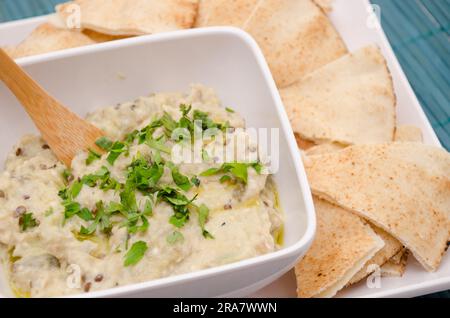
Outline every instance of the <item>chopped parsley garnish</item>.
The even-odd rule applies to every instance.
[[[19,225],[22,231],[24,232],[28,229],[36,227],[39,225],[39,221],[38,221],[34,218],[32,213],[25,213],[21,215],[19,219]]]
[[[73,179],[73,176],[70,170],[68,169],[64,169],[63,173],[62,174],[63,179],[66,184],[70,182],[71,179]]]
[[[174,166],[171,168],[172,172],[172,177],[174,182],[178,187],[187,192],[188,191],[192,188],[192,185],[188,177],[184,175],[179,172],[179,168],[175,166]],[[194,181],[199,181],[198,179]]]
[[[178,126],[177,122],[166,112],[164,112],[164,114],[161,119],[160,118],[162,124],[165,129],[167,135],[170,136],[171,136],[172,133]]]
[[[165,153],[170,154],[172,149],[165,145],[164,139],[158,139],[160,140],[152,139],[148,139],[146,142],[146,143],[149,147],[162,152]]]
[[[124,265],[125,266],[129,266],[137,264],[144,256],[148,248],[147,243],[146,243],[142,241],[138,241],[133,244],[125,256]]]
[[[210,168],[199,175],[204,176],[211,176],[222,173],[225,174],[220,180],[220,182],[225,182],[231,180],[231,176],[227,175],[229,173],[233,175],[236,179],[241,181],[246,185],[248,181],[248,168],[251,167],[260,175],[263,166],[259,163],[224,163],[221,167],[217,168]]]
[[[143,213],[145,216],[152,216],[153,214],[153,209],[152,202],[148,199],[145,204],[144,208]]]
[[[125,143],[117,141],[113,143],[109,150],[109,153],[106,159],[111,165],[114,165],[114,163],[121,154],[127,152],[127,148]]]
[[[182,104],[180,106],[180,110],[182,114],[183,117],[187,117],[187,116],[191,110],[192,109],[192,105],[188,105]]]
[[[235,113],[235,111],[231,108],[227,107],[225,108],[227,112],[231,113]]]
[[[102,136],[104,137],[100,137],[96,142],[96,145],[109,153],[106,159],[112,166],[117,159],[122,153],[126,153],[128,151],[128,147],[127,143],[122,142],[118,141],[112,142],[109,138]]]
[[[121,141],[114,141],[106,137],[100,137],[95,144],[106,152],[106,160],[112,167],[121,155],[129,156],[131,144],[146,145],[150,152],[144,156],[138,153],[127,167],[125,181],[120,182],[111,176],[111,171],[104,165],[98,171],[83,176],[74,181],[74,177],[68,169],[63,174],[66,187],[59,192],[64,208],[64,221],[76,216],[84,222],[79,231],[74,233],[79,237],[88,238],[96,233],[110,236],[113,226],[126,227],[128,234],[124,249],[128,249],[128,241],[133,234],[148,231],[150,224],[149,220],[153,215],[155,206],[163,202],[171,207],[173,212],[168,222],[176,228],[182,228],[189,220],[192,213],[197,213],[202,236],[209,239],[214,238],[206,229],[209,213],[208,207],[203,204],[197,206],[194,202],[197,197],[189,198],[183,193],[188,192],[194,187],[200,187],[201,180],[196,176],[182,174],[179,167],[165,159],[171,152],[171,143],[190,141],[192,135],[209,130],[209,135],[213,136],[229,128],[229,123],[218,123],[213,121],[207,112],[192,109],[192,105],[180,105],[181,118],[177,121],[167,112],[142,129],[132,131]],[[252,167],[260,174],[262,166],[258,163],[249,164],[243,163],[226,163],[218,168],[212,168],[202,173],[201,176],[209,176],[221,174],[220,182],[234,181],[238,180],[246,184],[248,180],[248,168]],[[105,191],[112,190],[120,197],[120,202],[97,202],[95,208],[91,210],[76,201],[84,186],[101,189]],[[143,258],[148,248],[147,243],[139,241],[132,245],[125,256],[124,265],[129,266],[136,264]],[[185,240],[181,231],[175,230],[165,238],[170,245]],[[90,149],[85,164],[89,165],[102,158],[101,154]],[[23,214],[25,228],[37,226],[38,222],[29,214]],[[174,185],[162,184],[164,171],[169,171]],[[207,150],[202,150],[202,157],[204,161],[210,160]],[[230,113],[235,112],[230,108],[225,109]]]
[[[122,186],[118,181],[111,177],[110,171],[103,165],[96,173],[83,176],[81,179],[81,183],[86,185],[90,187],[94,187],[99,186],[100,189],[105,191],[110,190],[119,190]]]
[[[65,207],[64,213],[65,219],[69,219],[74,216],[78,214],[81,210],[81,206],[78,202],[70,201],[65,202],[67,203],[63,203],[64,209]]]
[[[199,187],[201,183],[200,179],[196,176],[194,176],[191,178],[191,182],[194,186]]]
[[[53,214],[54,212],[54,210],[51,206],[49,209],[45,211],[44,215],[46,216],[44,217],[47,217]]]
[[[170,217],[169,222],[176,227],[179,228],[183,227],[189,219],[190,212],[189,207],[192,202],[197,198],[195,197],[190,200],[185,196],[175,189],[170,187],[165,187],[158,191],[157,195],[159,200],[168,203],[173,208],[174,214]]]
[[[124,225],[125,226],[127,227],[128,233],[133,234],[137,233],[138,232],[146,232],[149,226],[149,224],[148,220],[146,216],[138,212],[132,212],[134,213],[129,213],[127,217],[127,220]]]
[[[90,210],[86,208],[82,208],[77,215],[82,219],[86,221],[89,221],[94,220],[94,217]]]
[[[109,151],[113,144],[113,143],[109,138],[102,136],[104,137],[100,137],[96,142],[96,145],[102,149],[108,151]]]
[[[207,221],[209,214],[209,210],[206,206],[206,205],[203,204],[198,207],[198,212],[199,224],[201,228],[202,232],[202,235],[206,238],[213,239],[214,237],[205,229],[205,225]]]
[[[94,151],[90,149],[88,151],[88,156],[85,162],[87,166],[91,164],[95,161],[101,158],[101,155]]]
[[[223,175],[220,179],[219,181],[221,182],[219,183],[223,183],[228,182],[232,180],[231,176],[227,175]]]
[[[112,224],[110,220],[111,213],[105,209],[102,200],[96,203],[95,213],[95,217],[92,223],[87,227],[82,226],[79,233],[80,235],[89,236],[95,233],[98,227],[102,233],[106,234],[110,234],[112,229]]]
[[[182,233],[178,231],[175,231],[173,232],[167,236],[166,240],[167,242],[168,243],[172,245],[177,243],[180,242],[180,243],[184,241],[184,237]]]
[[[155,188],[158,182],[161,178],[164,172],[164,166],[160,163],[156,163],[151,164],[145,159],[141,157],[133,161],[128,169],[127,186],[132,189],[137,189],[143,191],[149,191]]]
[[[75,181],[70,188],[71,198],[74,199],[78,196],[82,189],[83,185],[83,183],[79,181]]]

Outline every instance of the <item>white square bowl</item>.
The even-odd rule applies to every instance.
[[[285,217],[284,248],[273,253],[227,265],[177,276],[85,294],[86,296],[107,297],[206,297],[247,295],[270,283],[292,268],[311,244],[315,231],[315,215],[309,187],[289,122],[270,72],[261,52],[253,39],[241,30],[230,28],[211,28],[176,32],[165,34],[140,37],[20,59],[19,63],[50,93],[78,114],[83,115],[95,108],[133,99],[151,92],[187,90],[190,83],[200,83],[213,88],[217,91],[224,105],[230,105],[246,118],[248,127],[261,128],[279,128],[280,134],[279,150],[280,156],[280,166],[275,178],[280,195],[280,201]],[[23,134],[36,131],[31,121],[11,93],[0,82],[0,166],[12,147]],[[3,274],[0,283],[0,295],[12,296]]]

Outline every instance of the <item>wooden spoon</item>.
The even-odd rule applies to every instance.
[[[72,160],[77,153],[82,150],[92,149],[96,151],[102,151],[95,145],[95,141],[104,134],[101,130],[81,118],[72,112],[51,96],[38,84],[0,48],[0,78],[13,93],[21,103],[41,133],[43,138],[48,144],[58,159],[70,167]]]

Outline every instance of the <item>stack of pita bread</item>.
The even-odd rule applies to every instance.
[[[322,10],[312,0],[205,0],[200,2],[200,12],[196,22],[197,27],[212,26],[233,26],[241,28],[251,34],[262,49],[278,87],[284,87],[293,83],[308,73],[344,55],[347,50],[342,40]]]
[[[278,86],[300,148],[303,150],[305,165],[313,193],[318,222],[317,235],[312,247],[295,268],[299,297],[332,297],[343,288],[360,282],[373,273],[378,273],[383,276],[403,276],[409,254],[413,255],[428,272],[437,270],[446,249],[450,227],[450,156],[445,150],[423,145],[421,129],[411,126],[398,126],[396,122],[396,101],[393,84],[385,59],[377,47],[371,45],[350,53],[325,13],[332,11],[331,0],[74,0],[56,7],[56,13],[45,23],[39,26],[19,46],[7,48],[8,53],[15,58],[146,34],[206,26],[236,26],[250,33],[261,47]]]
[[[88,45],[120,39],[127,37],[171,31],[192,28],[196,18],[199,0],[75,0],[55,6],[56,13],[50,17],[49,21],[39,26],[21,43],[15,47],[9,47],[5,49],[13,58],[17,58]]]
[[[401,277],[405,271],[408,255],[412,254],[426,271],[436,271],[447,248],[450,237],[450,154],[442,149],[422,144],[422,131],[415,126],[398,126],[396,122],[396,100],[392,80],[386,62],[379,49],[374,46],[368,46],[339,58],[309,73],[288,87],[281,88],[280,92],[303,155],[308,176],[314,198],[318,222],[317,236],[311,248],[295,268],[299,297],[332,297],[343,288],[360,282],[370,275]]]
[[[7,51],[12,57],[16,58],[119,39],[125,37],[136,36],[198,27],[215,26],[234,26],[244,29],[254,37],[261,47],[279,87],[290,85],[308,73],[346,54],[347,50],[342,40],[323,11],[329,9],[329,0],[317,0],[323,9],[312,0],[74,0],[55,6],[56,14],[50,17],[49,22],[40,26],[16,47],[8,47]]]

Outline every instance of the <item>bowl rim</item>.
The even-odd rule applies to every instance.
[[[290,123],[268,65],[260,48],[256,42],[249,34],[242,30],[234,27],[210,27],[204,28],[183,30],[124,39],[54,52],[20,58],[15,61],[23,67],[78,56],[87,55],[139,45],[170,41],[176,41],[180,39],[225,35],[233,37],[237,40],[243,42],[251,52],[263,74],[264,80],[268,86],[283,130],[290,153],[289,159],[293,161],[298,183],[304,200],[306,221],[305,232],[299,241],[288,247],[263,255],[228,264],[183,274],[160,278],[148,281],[110,288],[103,290],[80,294],[70,295],[66,297],[100,297],[117,296],[142,291],[151,288],[172,286],[176,284],[213,276],[219,273],[226,273],[267,263],[279,259],[294,258],[298,260],[307,250],[311,245],[316,232],[316,216],[311,193],[300,152],[298,149]]]

